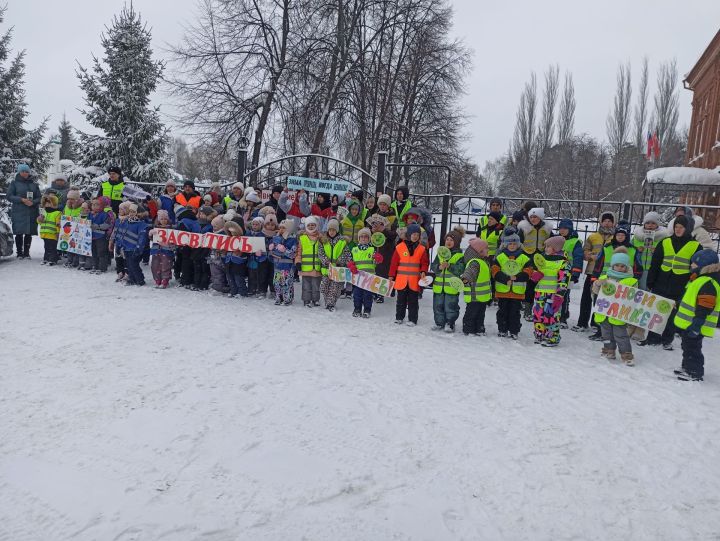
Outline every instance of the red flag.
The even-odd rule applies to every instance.
[[[647,136],[647,151],[646,156],[648,160],[651,158],[652,154],[653,143],[652,140],[653,140],[651,132],[648,131]]]
[[[657,132],[655,132],[652,137],[654,154],[655,159],[658,159],[660,155],[660,142],[657,136]]]

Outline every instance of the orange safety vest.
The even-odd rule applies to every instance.
[[[186,197],[184,193],[180,192],[180,193],[176,195],[176,203],[177,203],[185,207],[190,206],[190,207],[199,208],[202,200],[200,196],[191,196],[189,200]]]
[[[416,248],[412,256],[410,254],[406,244],[402,242],[396,246],[396,251],[399,257],[399,262],[396,275],[395,286],[395,290],[403,290],[408,286],[415,291],[420,291],[419,282],[421,272],[420,268],[422,259],[426,251],[425,247],[419,244]]]

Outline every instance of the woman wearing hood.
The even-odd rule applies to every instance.
[[[414,206],[409,199],[409,191],[407,186],[399,186],[395,192],[395,200],[392,202],[391,207],[395,215],[395,220],[396,228],[405,228],[407,225],[405,221],[405,216],[409,210]]]
[[[325,193],[317,193],[315,196],[315,200],[311,207],[311,214],[319,219],[319,231],[325,231],[325,227],[328,220],[334,215],[336,211],[333,211],[329,194]]]
[[[647,289],[647,277],[654,252],[661,241],[669,235],[668,229],[662,225],[661,216],[656,212],[651,211],[646,214],[643,220],[643,224],[636,227],[633,233],[632,244],[640,255],[640,261],[642,268],[642,275],[639,282],[640,287],[645,290]]]
[[[647,279],[647,286],[651,292],[675,301],[675,307],[661,336],[656,333],[649,332],[646,339],[640,342],[640,346],[661,344],[665,350],[673,350],[672,344],[676,328],[672,323],[690,276],[691,271],[690,262],[693,255],[703,249],[700,243],[692,238],[691,233],[693,229],[692,219],[680,214],[674,219],[672,236],[665,238],[658,246],[653,255]]]
[[[29,252],[33,236],[38,235],[38,226],[36,221],[39,215],[39,206],[42,198],[38,183],[31,176],[31,168],[26,164],[19,164],[15,178],[10,184],[7,193],[7,199],[12,205],[10,216],[12,224],[12,231],[15,236],[17,258],[31,258]]]
[[[717,249],[717,244],[713,241],[708,232],[703,226],[704,222],[702,217],[698,215],[694,215],[692,209],[687,206],[678,206],[675,212],[675,217],[668,224],[668,230],[673,231],[674,224],[677,217],[683,215],[692,221],[693,225],[691,233],[692,238],[701,244],[704,249]]]

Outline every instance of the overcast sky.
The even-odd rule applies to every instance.
[[[659,62],[675,57],[681,74],[689,71],[720,27],[720,0],[543,0],[453,0],[455,15],[455,32],[474,52],[474,69],[467,79],[467,95],[463,98],[469,121],[467,151],[481,165],[506,151],[513,131],[516,108],[523,85],[532,71],[537,72],[540,87],[543,72],[549,64],[556,63],[573,73],[576,93],[576,131],[605,138],[605,123],[615,88],[615,74],[619,63],[630,61],[633,67],[633,84],[637,83],[639,67],[643,56],[649,56],[652,82]],[[26,49],[26,86],[31,126],[46,116],[51,116],[51,126],[54,131],[64,111],[74,126],[88,128],[78,109],[84,104],[75,74],[76,61],[89,67],[92,53],[102,56],[100,33],[124,3],[118,0],[67,0],[60,2],[45,0],[10,0],[5,23],[15,26],[13,49]],[[197,0],[134,0],[134,5],[152,29],[157,53],[168,43],[175,43],[182,37],[182,24],[192,20]],[[692,92],[680,89],[680,125],[689,124]],[[159,95],[155,101],[162,106],[163,96]]]

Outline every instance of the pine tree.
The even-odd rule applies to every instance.
[[[24,62],[24,51],[20,51],[11,59],[10,43],[12,36],[12,27],[0,36],[0,191],[5,191],[9,182],[13,180],[18,162],[26,162],[38,172],[44,170],[48,157],[48,145],[42,142],[46,127],[46,120],[37,128],[29,130],[25,128],[27,113],[26,108],[24,84],[25,67]],[[0,25],[4,20],[5,6],[0,6]]]
[[[73,162],[77,161],[77,144],[71,124],[67,120],[65,114],[59,127],[60,153],[60,160],[72,160]]]
[[[120,166],[125,175],[138,182],[164,182],[169,176],[169,158],[166,150],[169,140],[167,131],[159,117],[159,108],[150,107],[150,95],[155,90],[164,68],[163,61],[152,60],[151,34],[131,5],[126,5],[100,40],[106,53],[102,62],[96,57],[90,71],[80,66],[78,74],[81,87],[85,94],[86,109],[82,111],[89,123],[104,132],[104,137],[80,132],[80,158],[83,165],[107,168],[112,165]]]

